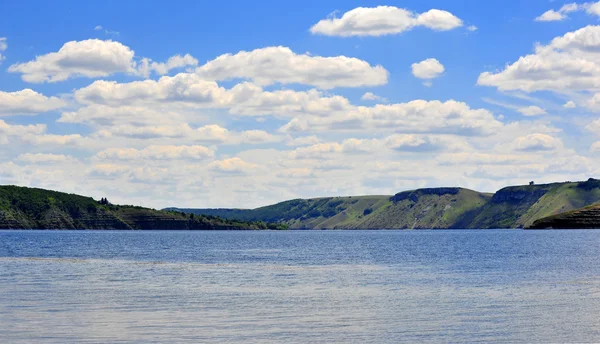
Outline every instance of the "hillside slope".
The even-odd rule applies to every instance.
[[[600,229],[600,205],[594,205],[547,217],[534,221],[532,225],[526,228],[529,229]]]
[[[465,228],[470,229],[509,228],[523,228],[531,225],[537,219],[580,208],[600,202],[600,180],[590,179],[584,182],[571,182],[535,185],[513,186],[504,188],[492,195],[462,188],[431,188],[400,192],[393,196],[376,196],[338,197],[291,200],[255,209],[172,209],[189,213],[219,216],[225,218],[249,221],[263,221],[283,223],[297,229],[422,229]]]
[[[102,204],[91,198],[82,196],[41,189],[12,186],[0,186],[0,229],[262,229],[270,227],[264,223],[250,223],[207,216],[199,216],[167,211],[160,211],[141,207],[106,204]],[[271,229],[278,226],[271,225]]]
[[[519,186],[515,186],[504,188],[495,193],[491,200],[477,212],[465,217],[461,223],[465,228],[521,228],[529,226],[537,219],[572,210],[600,202],[600,181],[593,179],[583,182],[573,182]]]
[[[246,209],[183,209],[169,208],[189,213],[219,216],[226,218],[250,221],[263,221],[284,223],[295,229],[370,229],[451,228],[465,212],[476,209],[484,205],[492,195],[479,193],[471,190],[459,188],[431,188],[402,192],[393,196],[370,196],[338,197],[307,199],[298,199],[250,210]]]

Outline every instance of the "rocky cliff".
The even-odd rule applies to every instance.
[[[600,205],[594,205],[588,207],[543,218],[535,221],[528,229],[600,229]]]
[[[535,185],[512,186],[501,189],[492,195],[456,187],[427,188],[400,192],[392,196],[335,197],[291,200],[255,209],[181,209],[181,211],[198,214],[217,215],[225,218],[255,221],[259,220],[283,223],[293,228],[310,229],[380,229],[465,228],[479,229],[496,228],[521,228],[529,226],[537,219],[590,205],[600,201],[600,180],[591,179],[583,182],[571,182]]]

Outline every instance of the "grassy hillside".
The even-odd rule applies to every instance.
[[[547,217],[535,221],[526,229],[600,229],[600,205],[594,205],[575,210],[570,211]]]
[[[324,229],[391,229],[454,228],[521,228],[529,226],[538,219],[600,202],[600,181],[592,179],[585,182],[571,182],[535,185],[512,186],[500,190],[494,194],[487,194],[461,188],[438,188],[422,189],[402,192],[392,196],[373,196],[297,199],[255,209],[176,209],[188,213],[201,214],[248,221],[263,221],[283,223],[293,228]]]
[[[91,198],[82,196],[41,189],[10,186],[0,186],[0,229],[252,229],[283,228],[279,225],[268,225],[263,222],[255,222],[251,223],[235,220],[218,218],[213,216],[199,216],[170,211],[160,211],[141,207],[114,205],[103,202],[98,202]]]
[[[307,229],[340,228],[344,225],[358,221],[372,212],[390,204],[390,196],[359,196],[355,197],[336,197],[305,199],[296,199],[254,209],[187,209],[167,208],[173,210],[202,215],[211,215],[225,218],[249,221],[262,221],[284,223],[295,229]]]
[[[600,202],[600,181],[591,179],[585,182],[572,182],[508,187],[500,190],[494,194],[490,202],[476,213],[472,215],[472,219],[465,218],[462,222],[466,228],[521,228],[529,226],[538,219]]]
[[[475,211],[485,205],[490,200],[491,195],[477,192],[472,190],[460,188],[437,188],[435,189],[422,189],[400,193],[393,197],[391,204],[375,213],[370,217],[358,224],[358,228],[391,228],[414,229],[429,229],[456,228],[460,227],[459,222],[464,214]]]
[[[188,213],[220,216],[226,218],[254,221],[258,220],[284,223],[294,229],[391,229],[424,228],[449,228],[453,226],[463,213],[483,206],[492,196],[461,188],[434,188],[402,192],[394,196],[365,196],[298,199],[250,210],[236,209],[176,209]]]

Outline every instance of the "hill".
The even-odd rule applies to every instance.
[[[220,216],[226,218],[250,221],[260,220],[265,221],[283,223],[294,229],[399,229],[452,228],[464,213],[482,207],[492,195],[485,194],[462,188],[429,188],[402,192],[393,196],[367,196],[337,197],[306,199],[297,199],[255,209],[187,209],[167,208],[188,213]]]
[[[600,205],[593,205],[584,208],[562,213],[537,220],[530,226],[526,229],[600,229]]]
[[[268,225],[263,222],[247,222],[208,216],[191,215],[172,211],[163,211],[127,205],[112,205],[106,201],[100,202],[88,197],[41,189],[12,186],[0,186],[0,229],[143,229],[201,229],[205,230],[214,229],[278,229],[284,227],[280,225]]]
[[[338,197],[292,200],[254,209],[169,209],[200,215],[211,215],[225,218],[248,221],[264,221],[282,223],[297,229],[415,229],[468,228],[477,229],[500,228],[524,228],[532,225],[535,220],[545,217],[580,208],[600,202],[600,180],[590,179],[584,182],[570,182],[534,185],[511,186],[502,189],[493,194],[482,193],[467,189],[454,187],[421,189],[401,192],[393,196],[376,196]]]
[[[467,228],[522,228],[530,226],[535,220],[545,217],[576,209],[600,202],[600,181],[593,179],[583,182],[571,182],[507,187],[496,192],[489,203],[479,210],[467,224]]]

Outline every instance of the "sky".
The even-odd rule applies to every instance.
[[[44,188],[101,198],[106,196],[111,202],[155,207],[256,207],[294,198],[380,194],[387,195],[422,187],[457,186],[488,192],[510,185],[586,179],[599,176],[600,164],[600,2],[462,0],[458,1],[224,1],[218,2],[192,1],[54,1],[0,1],[0,130],[0,183]]]

